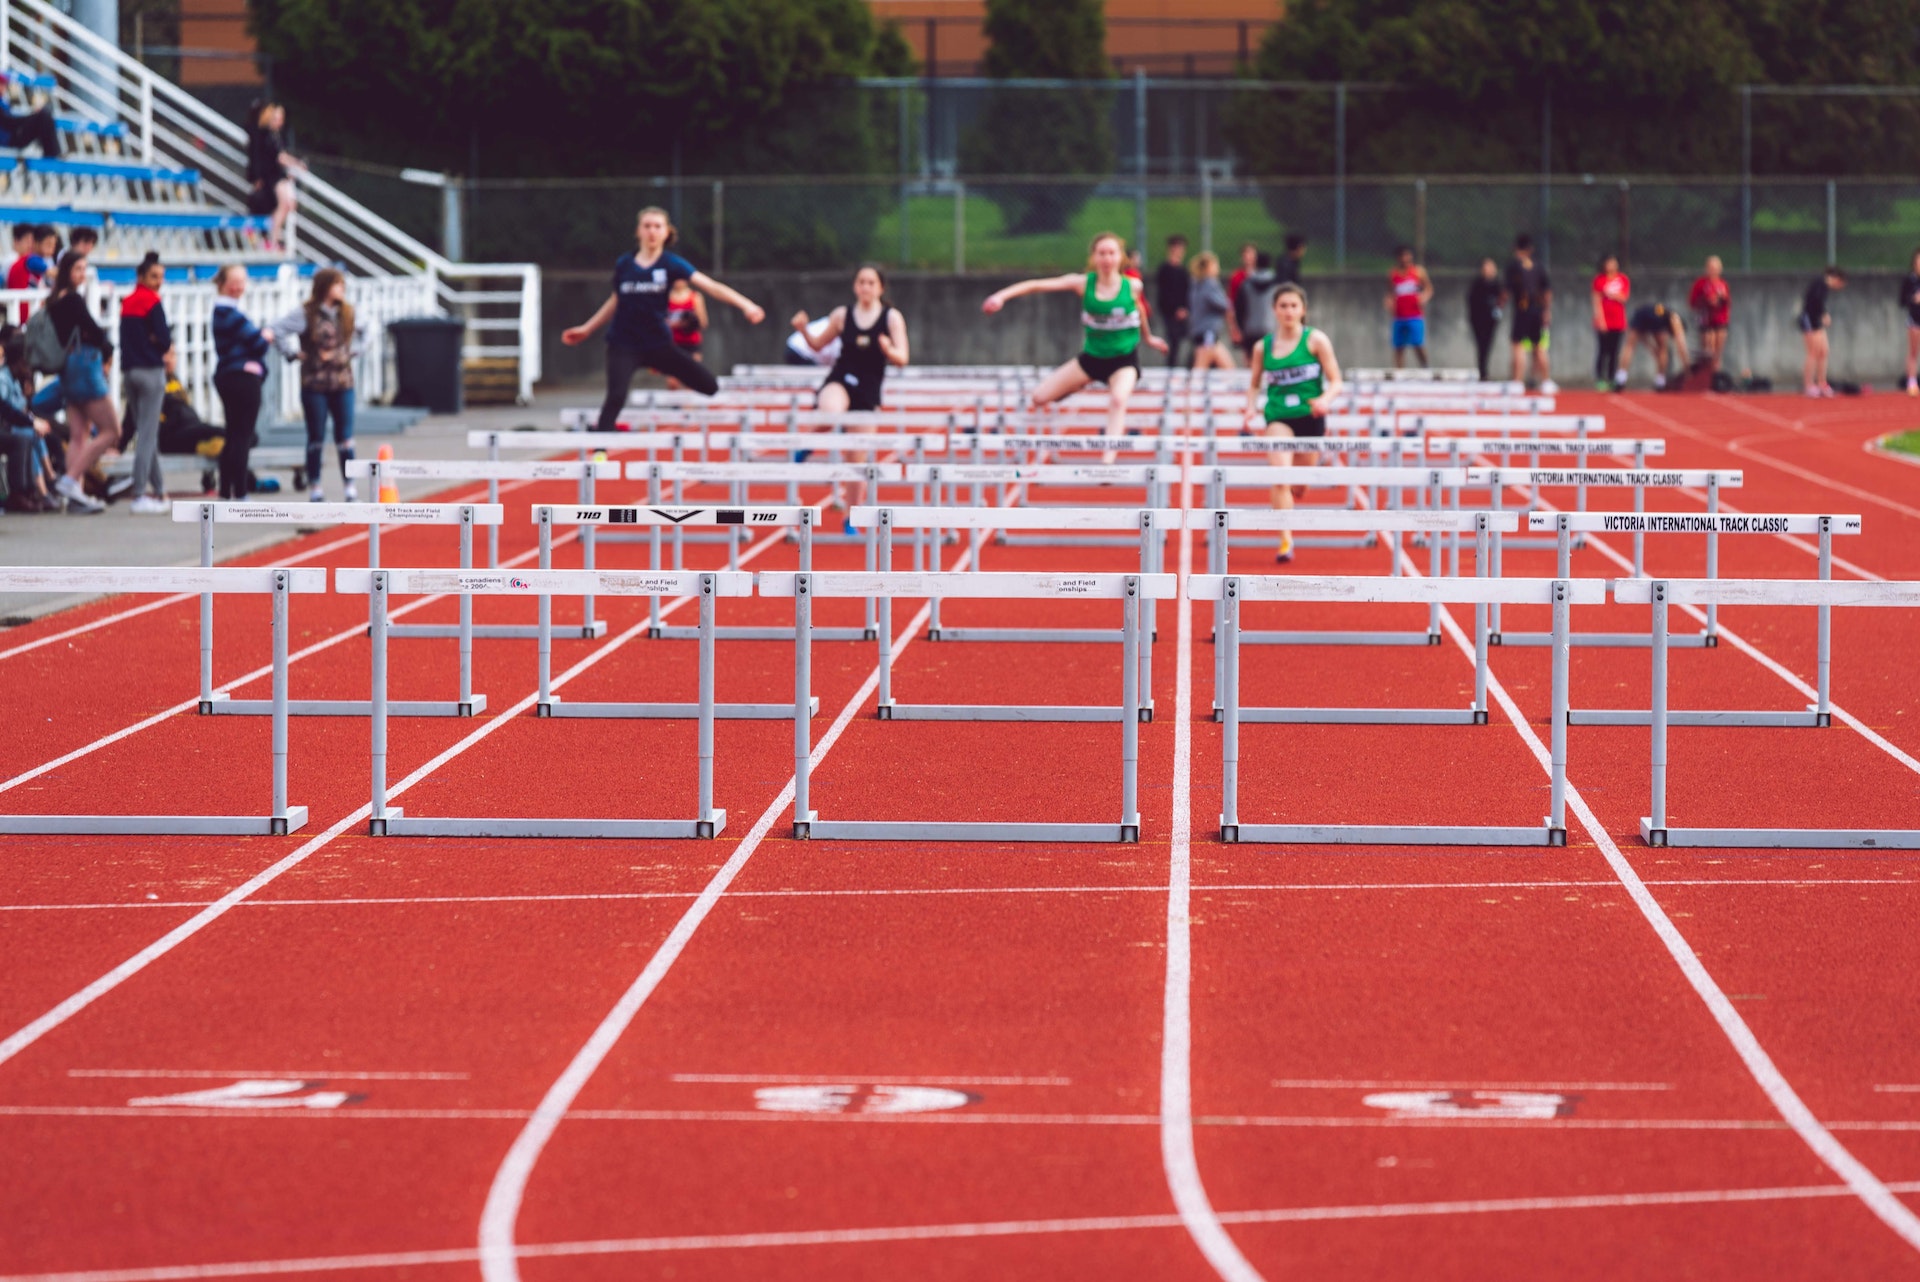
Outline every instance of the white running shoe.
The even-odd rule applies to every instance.
[[[344,485],[344,501],[350,503],[357,502],[357,488],[355,484],[349,481]]]
[[[310,502],[317,503],[325,502],[325,494],[323,489],[319,486],[315,486],[310,489],[309,496]]]
[[[132,501],[129,509],[132,513],[145,515],[160,514],[166,514],[171,510],[168,502],[160,498],[152,496],[142,496]]]
[[[1559,389],[1557,383],[1551,380],[1545,380],[1540,386],[1540,394],[1550,396],[1557,395]]]
[[[79,483],[69,476],[63,475],[56,479],[55,489],[65,501],[67,510],[88,513],[98,513],[105,510],[105,504],[87,495]]]

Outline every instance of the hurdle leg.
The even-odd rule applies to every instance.
[[[810,574],[796,574],[794,595],[795,665],[795,709],[794,718],[795,784],[794,837],[805,840],[810,834],[810,826],[815,817],[809,803],[811,697],[810,678],[812,630],[811,615]],[[881,643],[884,650],[889,642],[883,638]]]
[[[288,750],[289,578],[284,570],[276,574],[272,603],[272,640],[273,654],[271,738],[272,762],[272,808],[269,829],[271,835],[286,835],[304,825],[306,808],[299,808],[297,815],[289,811],[287,765]]]
[[[1717,526],[1709,530],[1707,537],[1707,555],[1706,578],[1713,579],[1719,578],[1719,532]],[[1709,602],[1706,608],[1707,620],[1704,644],[1709,647],[1717,647],[1718,639],[1717,622],[1718,602]],[[1717,477],[1710,473],[1708,483],[1707,511],[1711,515],[1717,515],[1720,509]]]
[[[459,594],[459,674],[458,715],[471,717],[484,706],[484,697],[472,693],[473,601],[471,593],[463,592]],[[469,506],[462,508],[459,535],[460,566],[463,570],[472,568],[474,510]]]
[[[1137,642],[1139,673],[1138,681],[1139,693],[1137,719],[1150,721],[1154,714],[1152,677],[1153,659],[1153,638],[1157,628],[1157,601],[1143,600],[1141,612],[1142,622]],[[1143,575],[1155,572],[1155,544],[1159,534],[1153,519],[1153,508],[1141,512],[1142,526],[1141,571]]]
[[[550,682],[552,635],[551,630],[551,595],[543,593],[538,596],[537,612],[538,692],[535,715],[550,716],[552,699]],[[538,532],[539,546],[539,563],[542,570],[551,569],[552,541],[551,510],[542,509],[540,513]]]
[[[1831,606],[1823,603],[1817,607],[1817,702],[1813,709],[1816,724],[1825,728],[1831,724],[1830,702]],[[1821,581],[1829,581],[1831,577],[1831,518],[1822,517],[1819,538],[1818,570]]]
[[[200,599],[200,685],[199,712],[204,715],[211,712],[214,699],[212,674],[213,620],[213,593],[202,593]],[[213,544],[214,510],[210,504],[201,504],[200,511],[201,564],[203,568],[213,568]]]
[[[386,836],[389,813],[387,803],[388,709],[388,579],[384,572],[375,572],[372,577],[370,597],[371,673],[371,713],[370,717],[371,763],[371,801],[369,827],[369,836]]]
[[[656,525],[650,529],[650,568],[656,571],[662,570],[662,535],[660,527]],[[649,599],[649,637],[658,638],[662,628],[660,600],[659,595],[651,595]],[[661,501],[659,468],[656,464],[650,468],[649,489],[649,502],[656,506],[660,505]]]
[[[1442,535],[1436,531],[1430,531],[1428,537],[1429,578],[1441,578],[1442,560]],[[1439,645],[1441,641],[1441,604],[1437,601],[1431,601],[1429,605],[1428,636],[1430,645]]]
[[[891,595],[883,595],[878,600],[876,637],[878,644],[878,684],[876,713],[877,719],[888,720],[892,718],[893,702],[891,690],[891,661],[893,621]],[[883,509],[878,513],[879,562],[882,567],[890,567],[892,562],[892,509]],[[933,604],[937,610],[937,598]]]
[[[1134,579],[1128,583],[1123,604],[1122,811],[1119,839],[1124,842],[1138,842],[1139,824],[1137,785],[1139,722],[1142,717],[1139,656],[1143,626],[1140,592],[1142,580]]]
[[[867,531],[865,551],[865,566],[868,572],[890,570],[891,566],[881,563],[879,556],[879,534],[877,525]],[[880,636],[875,598],[865,598],[863,610],[863,628],[865,637],[872,638]],[[810,570],[810,544],[808,540],[808,526],[802,526],[802,568]],[[877,485],[872,487],[877,496]]]
[[[695,837],[713,838],[725,827],[725,812],[716,810],[713,804],[714,727],[715,711],[715,581],[711,574],[701,576],[700,591],[698,698],[698,803]]]
[[[1643,522],[1636,522],[1636,527],[1633,533],[1633,578],[1645,578],[1644,556],[1645,540]],[[1645,513],[1645,485],[1634,485],[1634,510],[1637,516]]]
[[[1551,811],[1547,823],[1547,845],[1563,847],[1566,843],[1565,817],[1570,651],[1570,581],[1558,580],[1553,589],[1552,619],[1553,637],[1551,689]]]
[[[1472,708],[1475,724],[1487,724],[1489,719],[1487,705],[1488,671],[1489,619],[1488,602],[1475,602],[1475,684]],[[1475,544],[1476,577],[1488,578],[1487,551],[1489,535],[1487,517],[1483,514],[1476,518]]]
[[[1652,688],[1650,762],[1650,815],[1642,820],[1642,837],[1647,845],[1658,847],[1667,845],[1666,801],[1669,707],[1668,682],[1668,607],[1666,582],[1655,581],[1651,586],[1652,634]]]
[[[1239,755],[1239,654],[1240,604],[1237,579],[1230,577],[1224,581],[1220,607],[1221,621],[1219,636],[1223,662],[1216,670],[1224,672],[1217,698],[1222,726],[1222,811],[1220,819],[1220,841],[1236,843],[1239,839],[1239,824],[1237,812],[1237,774]]]
[[[579,533],[583,551],[583,568],[590,570],[596,569],[596,526],[589,524],[581,527]],[[583,635],[591,637],[597,634],[594,616],[594,598],[592,594],[582,596],[582,623]],[[583,494],[582,503],[591,506],[597,502],[595,495],[596,482],[592,467],[584,468],[581,484]],[[591,463],[590,455],[583,449],[582,460]]]
[[[499,568],[499,526],[488,526],[489,552],[489,568]],[[500,459],[499,444],[497,435],[489,435],[488,460],[497,463]],[[490,478],[488,485],[488,502],[495,505],[499,502],[498,478]]]

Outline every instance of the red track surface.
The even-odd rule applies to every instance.
[[[720,722],[716,787],[731,823],[713,843],[366,839],[366,723],[295,719],[291,794],[314,818],[294,839],[5,838],[0,845],[0,1240],[0,1277],[476,1276],[485,1219],[524,1278],[1767,1278],[1920,1276],[1920,1255],[1790,1125],[1675,954],[1689,953],[1824,1132],[1911,1205],[1920,1205],[1920,976],[1915,861],[1897,853],[1647,851],[1636,836],[1648,789],[1645,730],[1575,727],[1569,776],[1601,831],[1571,816],[1564,851],[1273,849],[1214,841],[1221,778],[1206,606],[1193,607],[1191,761],[1178,769],[1179,606],[1161,604],[1152,723],[1142,728],[1140,846],[1033,847],[788,841],[791,726]],[[187,601],[0,659],[0,784],[79,752],[5,791],[9,810],[264,810],[268,786],[264,721],[175,715],[88,749],[195,694],[197,606]],[[1675,730],[1670,805],[1676,824],[1919,825],[1920,721],[1912,669],[1920,621],[1891,611],[1836,614],[1833,702],[1870,730]],[[535,687],[531,644],[479,641],[474,669],[491,716],[393,723],[393,779],[459,748],[396,801],[421,814],[689,814],[694,783],[690,724],[504,719]],[[1737,509],[1861,513],[1867,533],[1837,543],[1837,572],[1920,579],[1920,470],[1867,454],[1862,443],[1913,422],[1911,402],[1573,397],[1620,434],[1667,436],[1669,466],[1745,468]],[[1546,772],[1499,703],[1488,727],[1248,726],[1243,733],[1242,818],[1532,824],[1546,809]],[[870,693],[814,773],[814,806],[830,818],[1110,818],[1120,802],[1114,726],[877,723]],[[900,700],[1112,702],[1119,692],[1117,646],[933,644],[915,639],[895,664]],[[1453,643],[1437,648],[1245,650],[1247,701],[1463,703],[1472,663]],[[1754,653],[1812,682],[1812,615],[1746,609],[1721,616],[1741,644],[1674,653],[1676,707],[1789,707],[1806,699]],[[692,643],[645,640],[641,604],[602,598],[611,641],[555,643],[567,698],[691,697]],[[364,601],[295,598],[296,696],[365,692]],[[1191,1127],[1161,1115],[1169,964],[1191,950]],[[1646,706],[1646,650],[1576,648],[1574,706]],[[266,1077],[354,1096],[335,1109],[129,1104]],[[790,698],[789,646],[722,642],[721,698]],[[816,646],[817,746],[874,669],[872,644]],[[255,672],[267,656],[266,603],[231,597],[220,604],[216,682]],[[1548,652],[1499,649],[1492,670],[1537,737],[1547,735]],[[451,696],[452,642],[395,641],[395,697]],[[533,1113],[600,1028],[608,1035],[550,1137],[514,1175]],[[1808,544],[1726,540],[1724,575],[1810,577]],[[987,568],[1128,568],[1127,551],[994,548]],[[363,563],[364,544],[335,530],[257,557],[324,565]],[[1100,611],[964,603],[947,621],[1103,621]],[[386,535],[386,564],[446,564],[448,533],[415,527]],[[763,1091],[842,1085],[841,1112],[768,1111]],[[4,652],[126,609],[111,601],[8,632]],[[1700,539],[1648,537],[1653,573],[1701,573]],[[513,494],[502,557],[530,553],[522,499],[565,501],[564,486]],[[1307,551],[1302,572],[1378,572],[1379,553]],[[1548,1116],[1498,1116],[1474,1091],[1549,1095]],[[1365,1101],[1391,1091],[1456,1092],[1437,1116]],[[1645,611],[1613,605],[1577,612],[1580,629],[1645,627]],[[886,1112],[912,1086],[963,1092],[959,1108]],[[778,601],[723,601],[722,621],[783,620]],[[1286,627],[1355,627],[1352,611],[1289,609]],[[1551,573],[1551,553],[1509,551],[1508,574]],[[1188,1129],[1203,1189],[1173,1190]],[[1169,930],[1169,890],[1191,872],[1191,914]],[[1578,575],[1623,573],[1594,546],[1575,554]],[[531,618],[530,605],[481,600],[480,618]],[[1699,496],[1652,491],[1649,506],[1698,511]],[[639,547],[602,547],[601,565],[642,564]],[[824,548],[821,568],[857,565],[856,550]],[[279,867],[216,917],[206,907]],[[831,602],[822,621],[851,622],[858,603]],[[1170,809],[1190,794],[1190,846]],[[748,568],[791,565],[777,542]],[[408,617],[452,619],[446,600]]]

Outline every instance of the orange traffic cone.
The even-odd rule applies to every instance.
[[[380,470],[381,479],[376,501],[385,504],[400,502],[397,486],[387,478],[385,470]],[[383,443],[378,447],[377,458],[380,463],[392,462],[393,452],[390,444]]]

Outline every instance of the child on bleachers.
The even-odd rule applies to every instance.
[[[30,145],[38,145],[46,159],[58,159],[62,153],[58,127],[50,106],[24,113],[17,112],[0,97],[0,145],[18,150]]]

